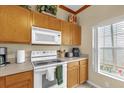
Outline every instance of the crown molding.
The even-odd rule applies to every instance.
[[[76,14],[76,12],[69,8],[63,5],[59,5],[59,9],[60,8],[64,10],[73,14]]]
[[[81,8],[76,11],[73,10],[63,5],[59,5],[59,9],[60,8],[75,15],[83,11],[87,8],[91,6],[92,5],[85,5],[81,7]]]

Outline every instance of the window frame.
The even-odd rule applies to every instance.
[[[114,24],[119,22],[124,21],[124,16],[119,16],[121,17],[117,17],[103,22],[97,25],[92,28],[92,60],[93,70],[98,73],[103,75],[108,76],[112,78],[117,79],[123,81],[124,81],[124,79],[122,79],[118,77],[111,75],[113,76],[109,75],[113,73],[105,74],[107,73],[102,73],[100,70],[100,64],[98,54],[99,49],[98,51],[99,47],[98,49],[98,33],[97,28],[102,26],[111,25],[111,27],[112,31],[111,29],[112,33],[112,38],[114,38],[113,27],[112,28],[113,25]],[[112,47],[114,54],[113,52],[114,56],[112,57],[115,57],[115,48],[117,48],[117,46],[114,46],[114,39],[112,39],[113,46]],[[116,67],[123,68],[124,70],[124,67],[121,67],[117,65],[117,61],[116,63],[115,60],[118,60],[116,59],[118,58],[114,59],[114,63],[113,65]]]

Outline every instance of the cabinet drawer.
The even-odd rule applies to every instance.
[[[6,78],[6,87],[14,87],[14,86],[19,84],[25,86],[23,85],[24,83],[25,82],[30,82],[30,86],[32,86],[32,83],[33,75],[32,71],[28,71],[26,72],[20,73],[8,76],[6,76],[5,80]],[[28,83],[25,83],[26,84]]]
[[[73,63],[68,63],[68,68],[75,67],[75,66],[79,66],[79,62],[71,62]]]
[[[84,59],[86,60],[81,60],[80,63],[80,65],[87,65],[88,63],[88,59]]]

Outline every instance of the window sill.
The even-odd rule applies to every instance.
[[[106,76],[110,78],[124,82],[124,77],[120,76],[122,77],[118,76],[115,76],[117,75],[110,73],[112,74],[102,71],[97,72],[102,75]]]

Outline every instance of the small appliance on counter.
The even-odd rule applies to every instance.
[[[80,52],[79,48],[73,48],[72,50],[73,54],[73,57],[80,57]]]
[[[8,63],[7,60],[7,48],[5,47],[0,47],[0,66],[4,66]]]
[[[65,57],[73,57],[73,53],[71,52],[66,52],[65,55]]]
[[[24,63],[25,61],[25,50],[18,50],[17,53],[17,63]]]

